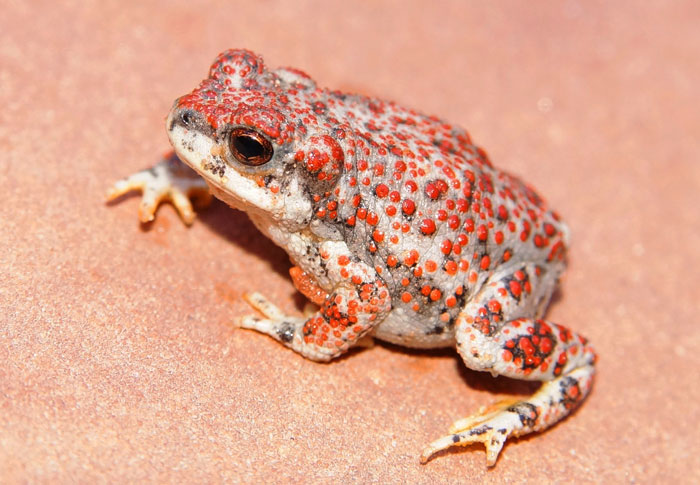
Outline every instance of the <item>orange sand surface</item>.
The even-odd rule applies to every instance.
[[[421,483],[652,483],[700,480],[700,380],[700,67],[699,2],[570,1],[376,2],[189,1],[3,2],[0,18],[0,421],[0,474],[3,482],[162,482]],[[497,165],[520,175],[540,190],[572,228],[571,264],[548,316],[588,336],[600,355],[594,393],[573,416],[543,434],[508,442],[495,468],[487,470],[482,446],[457,449],[420,466],[418,453],[454,421],[499,398],[528,391],[530,385],[466,370],[454,351],[421,352],[380,344],[325,365],[309,362],[265,336],[233,328],[233,318],[251,311],[240,295],[259,289],[288,312],[300,312],[303,300],[290,283],[288,257],[258,232],[244,215],[217,202],[187,229],[167,205],[149,227],[138,224],[136,195],[107,206],[102,197],[112,181],[152,164],[168,147],[163,121],[174,99],[195,87],[218,52],[229,47],[246,47],[264,55],[270,66],[291,65],[307,71],[322,85],[391,99],[464,125]]]

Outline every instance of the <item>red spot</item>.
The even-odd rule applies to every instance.
[[[428,183],[425,188],[425,192],[428,197],[434,200],[438,198],[440,196],[440,192],[434,183]]]
[[[528,338],[524,337],[520,339],[519,344],[520,347],[526,355],[526,356],[530,356],[535,353],[535,349],[532,343]]]
[[[313,173],[319,171],[328,163],[329,159],[328,155],[326,153],[322,153],[316,149],[312,149],[309,154],[308,159],[306,163],[306,167],[308,171]]]
[[[563,242],[560,240],[553,245],[547,258],[548,261],[550,261],[556,257],[563,258],[564,248]]]
[[[540,342],[539,347],[540,351],[544,354],[548,354],[551,352],[552,348],[552,340],[546,337],[543,337]]]
[[[451,241],[446,239],[445,241],[444,239],[440,246],[441,252],[446,255],[449,255],[452,249],[452,243]]]
[[[408,254],[403,256],[403,260],[405,265],[410,266],[414,265],[417,261],[419,257],[419,253],[415,250],[411,250]]]
[[[438,191],[442,194],[446,193],[448,189],[448,185],[445,181],[441,179],[437,179],[434,183]],[[444,173],[445,169],[443,169]]]
[[[421,221],[420,228],[421,232],[426,235],[430,235],[434,233],[436,229],[436,227],[434,221],[430,219],[424,219]]]
[[[488,255],[484,255],[481,259],[480,263],[480,267],[482,270],[486,270],[489,268],[490,264],[490,258]]]
[[[448,227],[449,227],[454,230],[458,228],[460,224],[460,219],[457,215],[452,215],[448,217],[447,221]]]
[[[464,228],[465,231],[470,233],[474,231],[474,226],[475,228],[474,221],[472,218],[468,218],[466,221],[465,219]]]
[[[375,191],[377,197],[382,198],[386,197],[389,193],[389,188],[384,184],[380,184],[376,186]]]
[[[482,224],[477,227],[477,236],[480,241],[486,241],[488,236],[488,230],[486,226]]]
[[[415,204],[412,200],[408,199],[405,199],[402,203],[402,212],[407,215],[412,215],[415,211]]]
[[[510,291],[514,296],[514,297],[518,298],[520,297],[522,292],[522,288],[519,282],[515,280],[511,280],[509,283],[509,287]]]
[[[378,222],[378,215],[374,212],[370,211],[367,215],[367,216],[366,220],[368,224],[373,226],[377,224]]]
[[[576,399],[579,395],[579,389],[575,384],[567,389],[567,393],[571,398]]]

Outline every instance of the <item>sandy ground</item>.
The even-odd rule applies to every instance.
[[[250,482],[272,479],[279,482],[488,483],[655,483],[699,480],[700,256],[700,95],[700,4],[692,1],[570,2],[364,2],[353,8],[350,2],[137,2],[3,2],[0,26],[0,348],[0,469],[4,482]],[[573,236],[569,269],[549,316],[589,336],[599,352],[599,371],[593,394],[575,415],[543,434],[509,442],[495,469],[486,469],[483,448],[476,446],[443,454],[424,466],[417,461],[422,447],[455,420],[492,401],[528,389],[519,383],[466,370],[454,352],[415,352],[381,344],[326,365],[309,362],[262,335],[233,328],[233,318],[249,311],[240,294],[260,288],[289,312],[300,311],[302,299],[290,283],[287,256],[255,230],[245,215],[217,203],[187,229],[170,206],[162,207],[154,224],[141,227],[136,218],[137,196],[106,206],[102,196],[112,181],[153,163],[168,147],[163,120],[173,100],[196,86],[219,50],[242,46],[264,54],[269,65],[294,65],[312,74],[321,85],[388,98],[464,125],[498,165],[519,174],[536,186],[569,223]]]

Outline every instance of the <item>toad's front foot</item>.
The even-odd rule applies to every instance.
[[[288,316],[258,293],[251,293],[243,297],[266,318],[261,318],[256,315],[244,316],[238,322],[240,327],[255,330],[268,335],[307,358],[317,361],[328,361],[340,355],[353,346],[366,342],[365,338],[371,334],[378,315],[383,315],[387,310],[389,302],[384,284],[378,280],[370,282],[360,280],[361,293],[355,288],[348,285],[340,286],[325,298],[320,308],[312,314],[301,317]],[[347,264],[349,272],[362,270]]]
[[[286,346],[312,360],[321,361],[328,361],[338,353],[338,349],[329,349],[313,344],[309,345],[303,337],[303,328],[308,318],[289,316],[259,293],[254,292],[244,294],[244,299],[256,310],[265,317],[261,318],[257,315],[246,315],[239,318],[237,322],[240,328],[251,329],[270,336]]]
[[[174,152],[170,152],[158,163],[149,169],[143,170],[116,182],[107,192],[107,201],[111,201],[133,190],[140,190],[143,194],[138,211],[139,221],[146,223],[154,220],[157,208],[163,202],[169,201],[174,205],[180,216],[187,225],[191,224],[196,216],[190,199],[195,198],[199,207],[206,207],[211,201],[211,196],[204,180],[178,159]]]

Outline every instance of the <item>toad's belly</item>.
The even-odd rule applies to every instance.
[[[399,307],[393,309],[387,316],[376,328],[373,336],[381,340],[407,347],[426,349],[446,347],[454,347],[456,342],[453,328],[431,321],[427,317],[423,317],[403,308]]]

